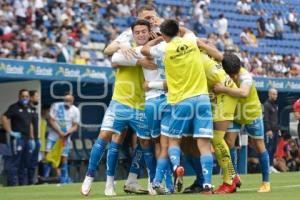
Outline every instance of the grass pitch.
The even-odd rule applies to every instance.
[[[271,182],[272,192],[268,193],[257,193],[256,191],[261,181],[261,174],[247,175],[242,176],[242,186],[237,193],[221,195],[212,195],[208,196],[199,194],[193,194],[189,195],[181,194],[177,194],[165,196],[158,196],[140,195],[142,196],[124,193],[122,189],[123,187],[124,181],[117,181],[117,192],[118,196],[109,198],[104,196],[104,190],[105,182],[94,182],[90,196],[86,197],[80,195],[80,183],[58,186],[54,184],[48,185],[29,186],[17,187],[0,187],[0,200],[102,200],[106,199],[143,200],[154,199],[179,200],[206,199],[209,200],[300,200],[300,172],[296,172],[294,173],[289,173],[271,174]],[[216,187],[221,183],[221,176],[213,176],[213,182]],[[184,184],[186,186],[190,185],[193,181],[195,177],[185,177]],[[139,181],[146,187],[146,180],[144,179]]]

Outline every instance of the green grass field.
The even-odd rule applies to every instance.
[[[263,194],[255,192],[260,182],[261,178],[260,174],[242,176],[242,186],[237,193],[224,195],[214,195],[206,196],[199,194],[188,195],[178,194],[166,196],[157,196],[141,195],[143,196],[125,194],[122,190],[124,181],[117,181],[117,192],[118,196],[111,198],[105,197],[103,192],[105,184],[104,182],[97,182],[93,184],[92,190],[90,196],[86,197],[80,195],[80,183],[61,186],[52,185],[27,186],[10,188],[6,187],[0,187],[0,200],[84,200],[92,200],[115,199],[133,200],[162,199],[183,200],[200,199],[204,198],[208,200],[230,200],[300,200],[300,172],[295,173],[289,173],[273,174],[271,175],[272,185],[272,192]],[[187,186],[193,182],[193,177],[185,177],[185,186]],[[220,176],[213,176],[213,183],[217,186],[220,182]],[[146,186],[146,180],[144,179],[140,182]]]

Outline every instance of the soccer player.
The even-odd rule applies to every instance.
[[[60,183],[69,183],[70,181],[68,174],[68,165],[67,161],[70,149],[71,137],[72,134],[77,131],[79,125],[80,119],[80,113],[77,107],[73,105],[74,101],[74,97],[71,93],[67,93],[64,97],[64,102],[55,103],[51,106],[50,113],[49,126],[50,124],[48,139],[47,137],[46,152],[50,152],[53,148],[55,144],[58,139],[62,139],[65,143],[62,151],[60,168],[61,170]],[[50,163],[45,163],[44,168],[44,177],[48,177],[51,169]]]
[[[113,65],[117,65],[121,66],[132,65],[140,64],[144,66],[143,71],[145,79],[144,88],[146,92],[145,112],[147,120],[147,125],[150,131],[151,135],[155,142],[155,150],[157,157],[160,153],[161,148],[160,139],[161,127],[167,127],[170,113],[169,105],[167,105],[166,96],[166,92],[167,88],[166,85],[164,67],[161,60],[156,60],[155,64],[145,58],[140,52],[142,46],[134,48],[136,54],[136,58],[131,59],[127,59],[121,52],[117,52],[113,54],[112,61]],[[161,173],[161,177],[165,175],[166,180],[166,184],[167,190],[164,189],[162,190],[164,194],[173,193],[172,172],[170,167],[166,169],[162,169],[163,173]],[[135,191],[134,183],[136,179],[130,180],[133,172],[130,172],[127,181],[125,185],[124,190],[131,191]],[[165,162],[169,162],[168,158]]]
[[[259,159],[262,170],[262,183],[257,192],[270,192],[271,188],[269,178],[269,156],[268,152],[265,147],[264,140],[264,131],[262,115],[262,110],[261,105],[252,77],[247,70],[241,67],[240,59],[236,55],[232,54],[224,54],[224,57],[222,61],[222,65],[224,70],[232,79],[236,84],[239,88],[232,88],[226,87],[221,84],[216,84],[214,87],[214,91],[217,93],[224,93],[234,97],[239,97],[239,102],[236,111],[235,118],[234,122],[229,126],[228,132],[226,136],[226,140],[230,148],[234,147],[235,142],[238,132],[240,132],[242,125],[253,141],[255,149],[259,154]]]
[[[210,141],[213,136],[212,131],[212,119],[211,106],[208,95],[207,84],[204,68],[200,59],[200,53],[198,49],[196,40],[178,37],[179,31],[178,21],[167,19],[160,25],[160,29],[162,36],[146,44],[142,49],[142,53],[146,56],[162,59],[165,67],[168,90],[167,102],[171,105],[171,116],[167,130],[162,132],[163,135],[168,137],[168,151],[162,150],[158,162],[157,168],[164,167],[159,165],[159,160],[170,158],[173,168],[175,185],[178,187],[182,186],[182,180],[184,173],[184,169],[180,164],[180,159],[181,151],[180,146],[181,138],[184,133],[192,133],[193,137],[197,140],[197,145],[201,153],[200,162],[204,172],[204,186],[203,193],[212,194],[211,181],[213,158],[211,152],[211,145]],[[176,189],[180,191],[181,187]]]
[[[84,195],[88,195],[90,191],[92,182],[99,162],[103,156],[107,143],[111,140],[108,151],[107,160],[107,178],[105,192],[105,196],[114,196],[116,195],[114,183],[114,177],[119,148],[121,146],[120,142],[121,132],[125,126],[131,126],[135,131],[140,140],[144,158],[149,172],[150,182],[154,178],[155,172],[155,158],[150,143],[150,133],[145,121],[146,119],[144,111],[145,94],[143,88],[144,78],[141,66],[124,66],[117,68],[115,76],[115,85],[112,99],[103,119],[101,130],[98,138],[92,148],[87,174],[81,188],[81,193]],[[132,45],[143,45],[150,39],[150,23],[144,20],[137,20],[131,27],[136,44]]]
[[[200,49],[200,59],[203,61],[208,85],[209,92],[211,97],[212,108],[213,114],[214,135],[212,142],[217,160],[222,170],[223,176],[223,184],[216,190],[213,192],[218,194],[223,193],[232,193],[236,191],[236,183],[234,183],[232,179],[236,174],[233,166],[231,161],[230,152],[228,146],[225,141],[224,137],[226,132],[229,125],[233,120],[236,107],[238,99],[227,94],[224,93],[216,94],[212,92],[214,84],[219,83],[226,87],[233,88],[237,88],[236,84],[230,78],[223,69],[221,64],[210,58],[205,52],[209,54],[218,58],[222,57],[221,52],[207,45],[200,39],[198,39],[197,42]],[[189,152],[191,146],[195,146],[197,145],[187,138],[185,142],[183,142],[183,149],[185,149],[185,155],[187,159],[192,159],[191,163],[196,173],[197,177],[196,181],[189,187],[184,190],[184,193],[191,193],[198,192],[202,190],[202,177],[201,172],[196,165],[199,152],[193,150]],[[185,135],[189,137],[189,134]]]

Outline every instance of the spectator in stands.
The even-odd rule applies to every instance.
[[[274,166],[277,169],[282,172],[286,172],[289,170],[287,165],[287,161],[290,159],[291,159],[290,151],[290,147],[288,142],[291,137],[287,132],[282,132],[282,136],[280,138],[276,149]]]
[[[222,41],[224,45],[225,49],[225,51],[231,51],[238,52],[239,50],[237,45],[235,45],[233,41],[228,32],[227,32],[223,35],[225,36],[221,38]]]
[[[130,16],[131,14],[131,4],[130,0],[124,0],[120,1],[117,5],[118,11],[120,12],[121,16]]]
[[[16,16],[17,24],[21,26],[25,26],[27,23],[27,10],[29,7],[29,1],[27,0],[15,0],[14,3],[14,7]]]
[[[86,59],[87,58],[84,58],[82,54],[80,49],[77,49],[75,52],[75,56],[73,60],[73,62],[74,64],[83,65],[87,64]]]
[[[6,132],[10,137],[12,151],[10,156],[5,156],[4,159],[5,162],[4,167],[6,173],[8,186],[25,185],[27,177],[27,163],[29,156],[29,151],[34,151],[35,147],[34,137],[32,129],[32,120],[31,111],[29,107],[29,91],[25,89],[21,89],[19,92],[19,97],[18,101],[10,106],[7,111],[3,114],[2,119],[3,127]]]
[[[28,60],[32,61],[45,62],[45,60],[43,56],[43,52],[42,47],[36,44],[34,44],[32,48],[31,54],[32,55],[28,57]]]
[[[244,30],[243,28],[243,32],[240,34],[240,38],[242,42],[243,43],[250,46],[256,47],[258,46],[256,36],[254,35],[252,30],[250,29],[252,28],[245,28]]]
[[[266,26],[265,24],[266,30],[266,37],[269,38],[273,39],[275,36],[275,26],[271,18],[270,17],[267,21]]]
[[[252,13],[251,4],[246,1],[248,0],[239,0],[236,5],[236,7],[239,13],[240,12],[242,14],[246,14],[250,15]]]
[[[194,19],[195,17],[194,30],[198,33],[205,33],[205,29],[204,28],[206,24],[206,19],[209,15],[207,8],[206,9],[205,4],[197,4],[194,11]]]
[[[223,38],[225,33],[227,32],[228,26],[228,21],[225,17],[223,13],[221,15],[220,13],[218,20],[215,21],[213,25],[214,27],[215,29],[216,27],[217,32],[221,38],[221,39]]]
[[[240,59],[244,67],[249,71],[251,71],[251,68],[250,59],[249,55],[247,51],[242,51],[241,54]]]
[[[274,168],[273,164],[274,156],[276,151],[277,143],[279,137],[278,112],[278,106],[276,102],[278,95],[278,91],[274,88],[270,88],[268,94],[268,98],[264,103],[264,112],[263,112],[265,136],[265,144],[267,149],[269,153],[270,163],[270,167],[269,169],[270,173],[278,173],[278,171]]]
[[[295,10],[294,9],[290,9],[288,16],[288,23],[287,23],[290,27],[291,31],[298,33],[299,31],[299,25],[297,21],[297,14]]]
[[[68,174],[68,167],[67,162],[70,149],[71,137],[70,137],[73,133],[77,131],[79,125],[80,119],[80,115],[79,111],[77,107],[73,105],[74,101],[74,96],[67,92],[64,98],[64,102],[54,103],[51,107],[50,111],[49,126],[52,128],[49,128],[49,134],[47,140],[46,152],[50,151],[58,140],[62,140],[64,144],[62,152],[61,159],[60,170],[61,168],[60,177],[60,183],[69,183],[70,181]],[[44,177],[48,177],[51,169],[51,164],[47,163],[44,166]]]
[[[284,25],[284,20],[282,16],[281,12],[277,12],[279,13],[275,13],[274,16],[275,33],[275,38],[278,39],[283,39]]]
[[[258,18],[256,22],[257,29],[258,33],[258,37],[261,38],[265,37],[266,33],[266,29],[265,22],[264,18],[262,16]]]
[[[117,0],[111,0],[108,2],[107,9],[107,14],[110,15],[114,16],[115,17],[120,15],[116,1]]]
[[[72,57],[67,47],[67,39],[68,39],[66,35],[63,34],[58,37],[56,43],[57,41],[57,46],[58,50],[57,55],[57,60],[56,60],[57,62],[66,63],[71,63],[72,61]]]

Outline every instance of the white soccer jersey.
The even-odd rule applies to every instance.
[[[253,79],[250,73],[246,72],[248,73],[242,74],[239,76],[240,85],[247,85],[251,86],[253,83]]]
[[[57,125],[58,125],[63,132],[65,132],[71,128],[72,127],[72,123],[76,123],[79,124],[80,120],[80,114],[79,110],[76,106],[72,105],[69,109],[65,109],[64,104],[64,102],[57,102],[59,103],[55,103],[51,106],[50,113],[50,117],[56,120]],[[58,135],[50,126],[49,128],[49,132],[48,139],[53,140],[57,140],[59,136]]]
[[[157,64],[158,68],[157,70],[150,70],[143,68],[144,77],[146,81],[165,81],[165,74],[163,66],[162,61],[161,59],[155,59],[155,63]],[[142,46],[141,46],[139,47],[134,48],[137,55],[137,57],[129,60],[119,51],[113,54],[112,59],[112,63],[113,63],[125,66],[127,65],[130,66],[135,66],[137,62],[138,59],[141,59],[145,57],[141,54],[141,50]],[[165,94],[165,90],[156,89],[152,89],[148,91],[147,91],[145,95],[146,95],[146,100],[160,96],[161,94]]]

